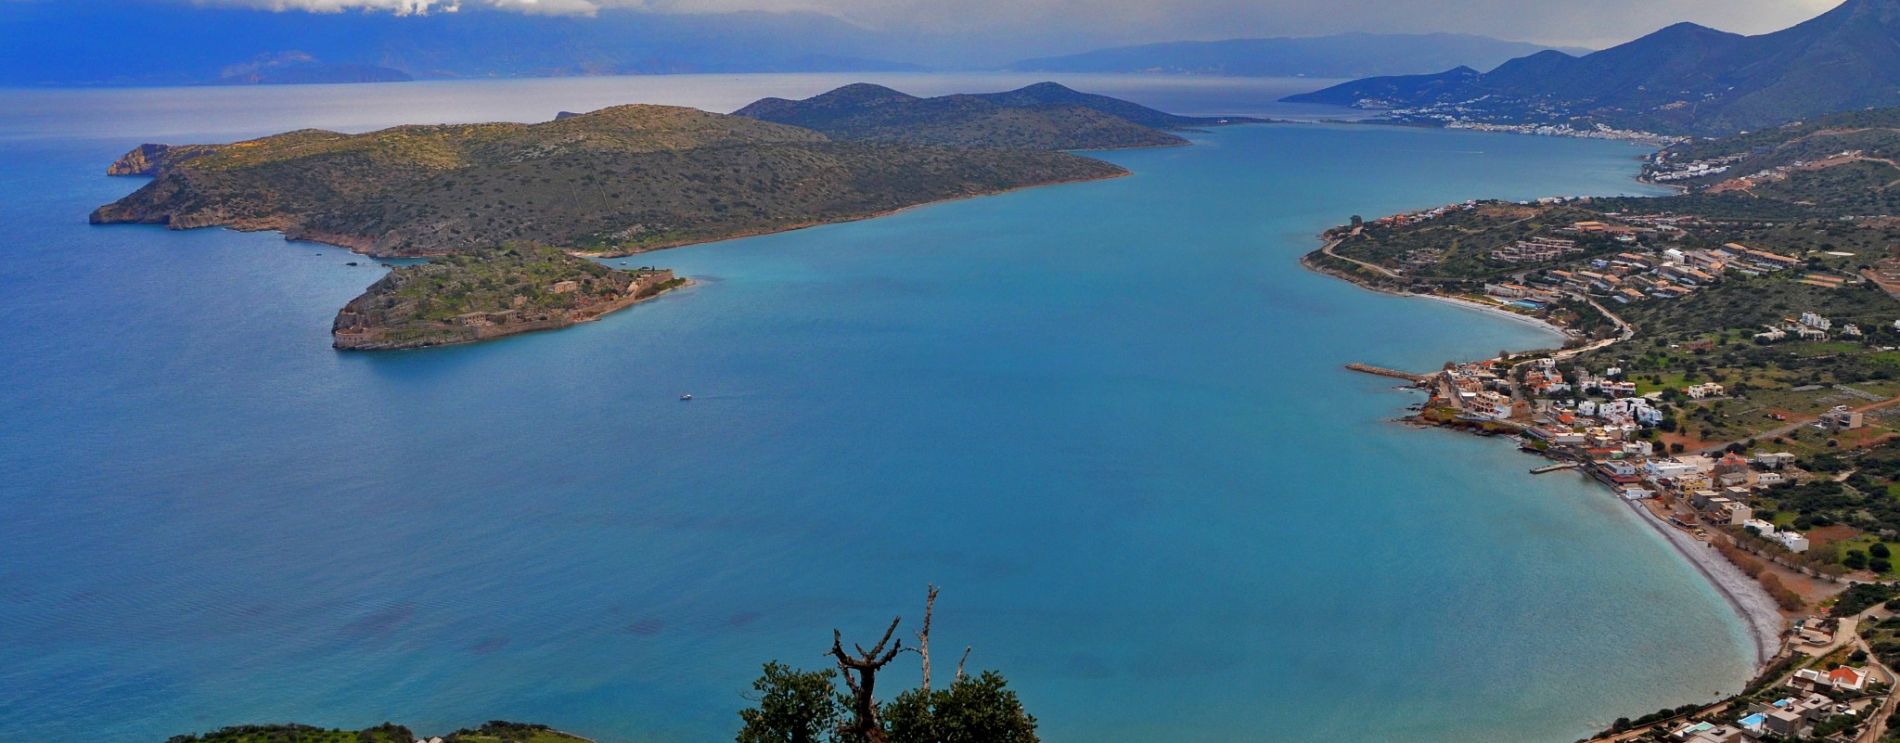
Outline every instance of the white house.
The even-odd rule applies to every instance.
[[[1647,462],[1644,466],[1645,475],[1653,479],[1674,479],[1698,473],[1698,468],[1692,464],[1671,459],[1665,460],[1658,459]]]
[[[1761,453],[1756,455],[1755,459],[1756,463],[1766,468],[1777,469],[1792,464],[1797,457],[1791,452],[1777,452],[1775,453]]]
[[[1790,530],[1780,532],[1776,535],[1782,545],[1790,551],[1798,554],[1806,551],[1809,547],[1809,541],[1804,535]]]
[[[1703,399],[1709,397],[1718,397],[1724,394],[1724,389],[1722,385],[1714,382],[1685,386],[1684,391],[1691,399]]]

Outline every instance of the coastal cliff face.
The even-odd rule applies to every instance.
[[[121,158],[112,171],[156,176],[144,188],[91,214],[91,222],[163,224],[178,230],[209,226],[281,230],[289,237],[323,241],[384,257],[446,255],[510,241],[529,241],[612,255],[872,216],[908,206],[1029,186],[1118,176],[1126,172],[1111,164],[1057,152],[938,147],[899,143],[835,142],[812,130],[674,107],[624,106],[542,123],[403,127],[360,135],[305,130],[225,146],[142,147]]]
[[[111,176],[156,176],[163,167],[214,152],[216,147],[197,145],[174,146],[162,144],[143,144],[122,156],[108,167],[107,174]]]
[[[474,342],[534,331],[556,329],[595,319],[685,284],[670,270],[617,271],[546,246],[519,245],[438,259],[427,264],[397,268],[339,310],[332,327],[334,347],[341,350],[393,350]]]

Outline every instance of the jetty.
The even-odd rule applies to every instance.
[[[1561,462],[1534,468],[1528,470],[1532,474],[1544,474],[1564,470],[1575,469],[1580,466],[1578,462]]]
[[[1355,362],[1344,365],[1346,369],[1372,375],[1405,380],[1417,384],[1423,384],[1428,380],[1427,376]]]

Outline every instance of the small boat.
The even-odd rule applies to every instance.
[[[689,401],[693,399],[693,395],[689,393],[685,393],[680,396],[680,400],[685,401]]]

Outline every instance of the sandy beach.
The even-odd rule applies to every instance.
[[[1510,311],[1500,307],[1459,298],[1433,294],[1417,293],[1404,293],[1399,296],[1417,297],[1446,303],[1478,312],[1535,326],[1567,338],[1571,337],[1563,327],[1537,318]],[[1518,349],[1517,353],[1526,352]]]

